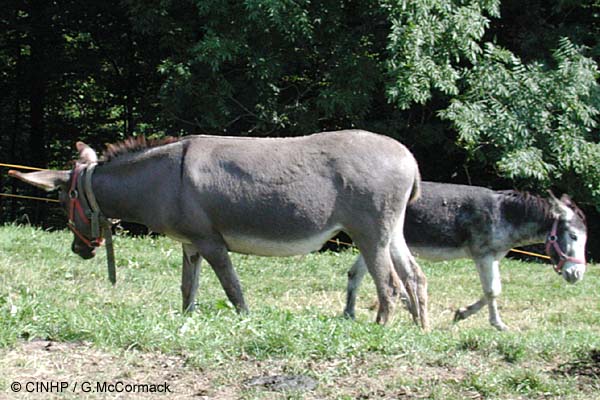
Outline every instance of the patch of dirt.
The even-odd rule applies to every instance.
[[[141,399],[150,397],[149,391],[157,391],[154,395],[158,398],[190,398],[201,399],[211,395],[211,386],[207,376],[186,366],[183,358],[132,351],[117,355],[98,350],[85,343],[68,343],[39,340],[22,343],[12,348],[0,352],[0,377],[6,397],[1,398],[37,399],[44,398],[72,398]],[[11,385],[17,381],[21,388],[16,396]],[[96,393],[99,388],[109,390],[114,393]],[[64,381],[69,387],[59,387]]]
[[[592,349],[589,353],[580,359],[561,364],[551,372],[557,375],[576,377],[580,385],[590,386],[594,389],[600,389],[600,349]]]
[[[319,387],[325,395],[329,393],[337,397],[344,396],[354,399],[396,399],[407,400],[432,398],[432,388],[439,384],[453,384],[462,381],[468,373],[465,369],[448,365],[439,365],[435,363],[416,363],[404,356],[390,357],[383,360],[379,355],[368,355],[363,357],[343,359],[337,359],[306,365],[318,376],[332,375],[327,371],[339,371],[339,375],[329,382],[322,382]],[[465,391],[461,394],[464,399],[479,399],[479,393]],[[419,377],[420,384],[414,385],[414,377]]]
[[[292,390],[303,391],[309,391],[315,389],[317,385],[317,381],[307,376],[299,375],[273,375],[269,376],[258,376],[244,381],[244,385],[251,387],[255,386],[264,387],[270,390],[279,391],[288,391]]]
[[[346,396],[353,399],[419,399],[430,398],[438,385],[454,387],[464,399],[481,399],[480,393],[461,389],[460,383],[468,373],[468,369],[446,362],[416,363],[407,356],[389,357],[371,355],[339,359],[295,361],[290,362],[274,359],[260,361],[247,357],[205,369],[193,366],[184,356],[168,356],[157,352],[146,353],[135,350],[112,353],[98,349],[87,343],[69,343],[37,340],[18,344],[10,349],[0,350],[0,399],[148,399],[235,399],[247,396],[268,399],[288,399],[290,390],[307,400]],[[168,385],[170,393],[127,393],[126,385]],[[65,382],[69,385],[60,393],[56,390],[43,392],[31,384]],[[96,393],[97,385],[105,383],[114,385],[121,381],[121,393]],[[12,382],[19,382],[23,387],[17,396],[11,389]],[[28,382],[33,392],[26,392]]]

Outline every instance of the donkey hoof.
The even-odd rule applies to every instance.
[[[236,307],[236,311],[238,315],[245,316],[251,313],[248,307],[244,305],[245,306]]]
[[[455,312],[453,320],[455,323],[463,320],[467,318],[469,315],[467,314],[468,310],[465,308],[460,308]]]
[[[377,314],[375,322],[379,325],[381,325],[383,326],[387,324],[389,317],[389,312],[383,311],[379,311]]]
[[[506,331],[509,329],[507,325],[501,322],[494,322],[496,323],[491,323],[497,330],[502,331]]]
[[[195,311],[196,305],[194,302],[190,302],[184,301],[183,304],[182,309],[182,313],[185,314],[191,314]]]
[[[344,311],[343,313],[343,317],[347,319],[354,320],[355,320],[355,313],[352,311]]]

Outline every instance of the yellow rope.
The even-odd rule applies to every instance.
[[[40,200],[38,201],[54,202],[59,203],[60,201],[56,199],[52,199],[37,197],[21,195],[0,193],[0,196],[5,197],[9,197],[25,199]]]
[[[348,243],[338,240],[334,239],[331,239],[327,241],[333,243],[334,243],[338,245],[344,245],[355,248],[357,247],[352,243]]]
[[[23,169],[30,170],[35,170],[39,171],[48,170],[43,168],[31,167],[27,166],[19,165],[12,164],[0,163],[0,166],[7,167]]]
[[[526,251],[517,249],[511,249],[510,251],[536,257],[550,260],[551,258],[549,256],[531,252]]]
[[[39,201],[54,202],[59,203],[59,200],[30,196],[12,194],[8,194],[0,193],[0,196],[4,197],[8,197],[24,199],[39,200]],[[5,167],[22,169],[29,170],[42,171],[47,169],[40,168],[20,165],[3,163],[0,163],[0,167]]]
[[[510,249],[511,252],[519,253],[544,259],[551,260],[551,257],[544,255],[536,253],[526,251],[512,248],[514,249]],[[333,239],[330,239],[329,242],[334,243],[338,245],[344,245],[352,247],[357,247],[352,244],[353,243],[348,243]]]

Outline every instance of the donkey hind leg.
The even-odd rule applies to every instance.
[[[470,305],[461,308],[456,311],[454,317],[454,322],[458,322],[465,319],[478,312],[483,306],[487,304],[487,299],[485,296]]]
[[[229,256],[227,248],[223,238],[216,237],[209,240],[203,239],[194,243],[198,249],[200,253],[208,262],[217,276],[228,298],[234,306],[238,313],[243,313],[248,312],[248,308],[244,299],[240,283]]]
[[[508,329],[501,319],[498,309],[496,300],[501,292],[501,284],[499,268],[499,260],[492,257],[486,257],[476,261],[477,268],[484,295],[481,299],[465,308],[459,309],[455,315],[455,321],[462,320],[479,311],[484,305],[488,304],[489,316],[489,320],[490,324],[499,330],[503,331]]]
[[[199,283],[199,274],[200,276],[202,258],[196,248],[189,244],[183,244],[183,264],[182,273],[181,288],[183,303],[183,312],[190,312],[194,310],[195,306],[195,299]]]
[[[361,242],[357,242],[359,248],[363,256],[368,270],[372,277],[376,287],[379,304],[376,322],[383,325],[386,324],[393,310],[394,306],[393,298],[399,291],[402,285],[394,268],[390,254],[389,245],[370,248],[362,246]]]
[[[403,299],[412,316],[415,323],[421,326],[425,330],[429,329],[428,307],[427,278],[411,254],[403,236],[396,236],[392,242],[390,254],[393,260],[394,266],[403,284],[405,291],[405,299]]]
[[[348,272],[348,281],[346,295],[346,306],[344,312],[345,317],[353,319],[355,318],[355,311],[357,292],[367,271],[367,267],[362,256],[358,256],[354,264]]]
[[[345,317],[353,319],[355,318],[355,309],[358,290],[367,271],[367,267],[363,257],[359,255],[348,273],[348,280],[346,306],[344,312]],[[411,310],[413,306],[403,284],[401,284],[399,288],[399,296],[407,309]]]

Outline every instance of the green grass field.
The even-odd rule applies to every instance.
[[[600,399],[600,272],[597,265],[590,265],[583,282],[571,286],[557,276],[547,264],[505,261],[502,266],[503,293],[499,301],[501,315],[512,330],[499,333],[488,324],[487,309],[458,324],[451,323],[454,311],[482,295],[474,266],[468,261],[431,263],[420,261],[429,281],[431,332],[424,333],[413,325],[407,311],[397,306],[394,319],[385,327],[375,325],[373,305],[376,298],[373,283],[368,277],[359,294],[356,322],[340,318],[345,298],[346,272],[357,255],[352,251],[285,258],[267,258],[232,255],[252,313],[240,316],[233,311],[209,266],[204,264],[195,314],[182,316],[180,291],[181,245],[166,238],[139,238],[115,237],[118,285],[111,287],[106,275],[106,261],[103,248],[94,260],[84,261],[70,251],[71,234],[66,232],[49,233],[30,227],[0,226],[0,396],[12,397],[11,382],[32,380],[89,381],[171,382],[172,398],[262,399],[279,398],[336,399],[389,399],[402,398],[461,399],[536,399]],[[317,388],[306,391],[282,391],[245,384],[251,378],[270,375],[301,375],[316,379]],[[96,398],[96,393],[54,393],[59,398]],[[50,398],[45,396],[21,392],[19,398]]]

